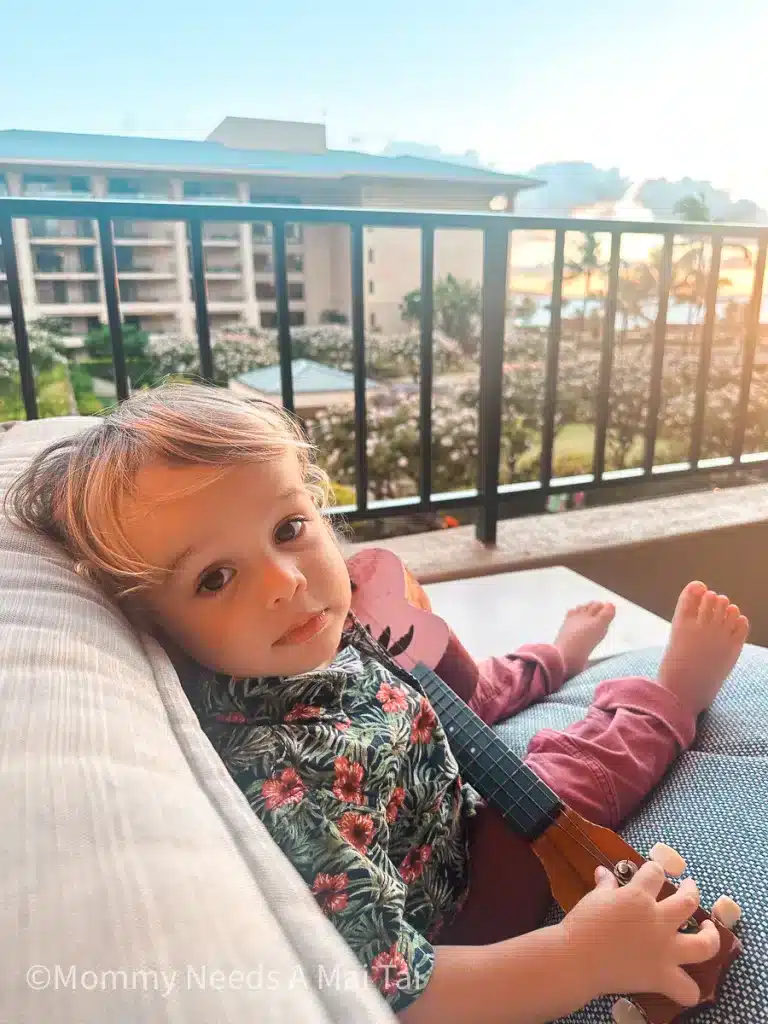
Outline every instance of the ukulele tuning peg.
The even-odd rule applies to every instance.
[[[741,918],[742,914],[741,907],[732,899],[725,894],[716,900],[711,911],[711,915],[723,926],[731,931]]]
[[[686,861],[676,850],[664,843],[656,843],[649,853],[649,859],[660,865],[666,873],[672,877],[679,877],[686,871]]]
[[[639,1008],[628,999],[623,998],[614,1003],[612,1010],[612,1018],[615,1024],[647,1024],[647,1017]]]

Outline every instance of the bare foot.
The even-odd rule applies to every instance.
[[[554,642],[554,646],[560,651],[565,665],[566,679],[578,674],[586,668],[590,654],[605,637],[616,612],[615,606],[609,603],[599,602],[593,602],[574,608],[567,613],[565,620]]]
[[[658,682],[674,693],[698,715],[710,705],[739,658],[749,630],[749,622],[727,598],[710,591],[702,582],[691,582],[681,593],[673,618],[671,636],[659,670]]]

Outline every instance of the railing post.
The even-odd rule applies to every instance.
[[[98,217],[98,222],[102,268],[115,379],[117,398],[121,401],[129,397],[130,391],[124,350],[119,300],[117,271],[111,219],[107,217]]]
[[[593,458],[593,473],[595,482],[599,483],[603,477],[605,469],[605,451],[611,411],[610,390],[614,355],[615,333],[615,326],[618,303],[618,289],[620,269],[620,258],[621,236],[620,232],[612,232],[609,277],[609,287],[604,312],[603,336],[597,396],[595,443]]]
[[[674,236],[668,233],[664,239],[661,261],[657,314],[654,329],[653,349],[645,441],[644,464],[644,476],[651,476],[653,471],[658,428],[658,420],[661,402],[663,370],[670,286],[671,285]]]
[[[555,235],[555,244],[552,288],[546,362],[540,467],[540,483],[542,491],[542,506],[544,510],[550,490],[552,476],[559,366],[559,356],[561,337],[562,294],[564,265],[565,230],[559,227]]]
[[[763,239],[760,243],[759,247],[745,337],[739,400],[731,453],[734,463],[739,463],[742,458],[746,432],[750,393],[755,354],[760,330],[760,319],[768,240]]]
[[[722,235],[713,235],[711,264],[707,287],[706,314],[699,359],[696,399],[692,429],[689,461],[691,470],[696,470],[701,454],[702,437],[704,425],[714,331],[722,249]]]
[[[363,228],[361,222],[352,223],[350,242],[353,359],[354,363],[355,429],[356,500],[358,513],[365,513],[367,506],[368,476],[365,347],[364,273],[363,258]]]
[[[433,382],[433,323],[434,231],[432,227],[423,226],[421,236],[421,272],[420,367],[420,506],[423,511],[429,511],[431,504],[432,482],[432,404]]]
[[[481,501],[476,528],[476,537],[484,544],[491,545],[496,543],[499,499],[498,495],[503,381],[504,340],[508,290],[508,267],[509,227],[503,222],[486,227],[484,231],[481,347],[480,362],[479,455],[479,489]]]
[[[291,413],[294,413],[295,403],[292,374],[292,358],[290,328],[290,318],[287,279],[285,225],[282,220],[272,221],[273,250],[278,328],[278,343],[283,407]]]
[[[199,352],[200,356],[201,376],[207,383],[213,383],[214,377],[213,360],[207,302],[207,291],[201,221],[196,218],[188,220],[191,252],[194,298]]]
[[[38,418],[34,376],[20,284],[12,221],[11,217],[3,215],[0,219],[0,242],[5,258],[6,274],[19,368],[21,391],[26,417],[29,421]]]

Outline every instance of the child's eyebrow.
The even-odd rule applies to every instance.
[[[188,547],[174,558],[166,570],[171,573],[177,571],[184,562],[194,553],[195,549],[192,547]]]

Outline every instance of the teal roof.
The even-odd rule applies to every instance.
[[[292,361],[293,388],[295,394],[306,394],[328,392],[354,391],[354,375],[307,359],[297,359]],[[246,372],[236,377],[239,382],[265,394],[281,395],[281,384],[280,365],[276,364],[271,366]],[[373,382],[367,380],[367,386],[375,386]]]
[[[387,157],[342,150],[328,150],[322,153],[302,153],[232,148],[217,142],[36,131],[10,129],[0,131],[0,161],[35,161],[78,166],[91,165],[152,170],[180,169],[191,172],[256,173],[303,177],[395,177],[459,181],[478,184],[514,184],[517,188],[531,187],[540,183],[531,178],[429,159],[406,156]]]

